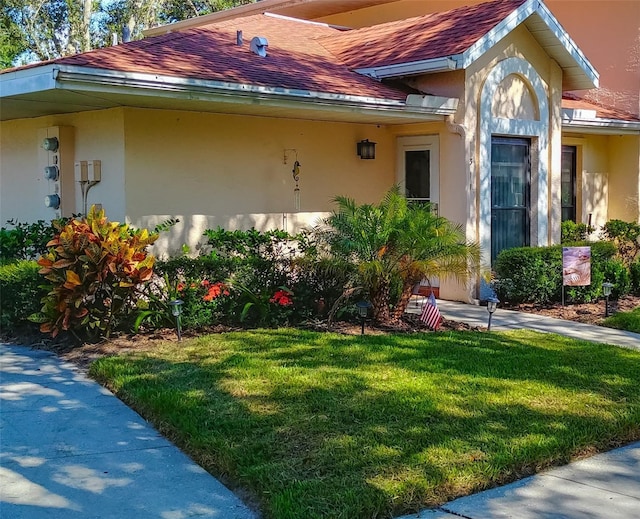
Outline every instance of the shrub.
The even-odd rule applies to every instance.
[[[0,307],[0,327],[4,330],[23,324],[31,314],[38,311],[40,307],[40,301],[45,293],[39,286],[42,282],[42,278],[38,274],[39,266],[35,261],[22,260],[0,267],[0,292],[2,296],[2,303]]]
[[[627,267],[637,258],[640,253],[640,224],[633,222],[626,222],[614,219],[609,221],[603,226],[602,235],[607,240],[613,241],[617,249],[617,254]]]
[[[0,261],[5,262],[17,260],[34,259],[47,251],[47,244],[54,236],[56,232],[55,222],[60,223],[68,221],[65,219],[48,222],[40,220],[34,223],[22,223],[10,220],[6,223],[13,227],[12,229],[3,227],[0,230]]]
[[[606,281],[614,284],[611,295],[611,299],[618,299],[623,296],[629,294],[631,287],[630,275],[629,271],[622,261],[618,259],[613,259],[603,263],[603,267],[604,281]]]
[[[594,231],[594,228],[582,223],[576,223],[570,220],[562,221],[561,228],[561,244],[586,241],[589,234]]]
[[[126,225],[108,221],[103,210],[97,211],[93,206],[86,218],[81,220],[74,219],[59,228],[59,233],[47,245],[50,250],[37,261],[41,268],[40,272],[50,283],[50,290],[42,301],[44,305],[40,313],[31,318],[41,324],[41,331],[56,336],[62,331],[70,330],[91,340],[103,335],[108,337],[121,315],[127,311],[136,295],[136,287],[152,277],[154,258],[146,252],[147,246],[153,243],[158,236],[145,231],[133,231]]]
[[[527,247],[504,250],[498,256],[495,267],[497,277],[496,288],[499,298],[503,301],[513,303],[536,303],[543,304],[560,301],[562,297],[562,246],[557,245],[548,247]],[[591,285],[583,287],[565,287],[566,300],[572,302],[589,302],[601,296],[601,284],[605,279],[605,265],[611,261],[617,251],[611,242],[600,242],[586,243],[572,244],[591,246]]]
[[[630,265],[629,269],[631,286],[631,292],[635,295],[640,295],[640,258]]]

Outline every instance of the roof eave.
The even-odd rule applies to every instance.
[[[618,135],[622,134],[633,135],[640,135],[640,121],[626,121],[615,119],[594,118],[590,119],[579,119],[571,118],[564,114],[562,121],[562,126],[563,130],[574,130],[589,134],[613,134]]]
[[[599,75],[597,71],[544,4],[538,0],[528,0],[519,7],[464,52],[461,60],[460,67],[465,69],[484,54],[517,27],[535,14],[539,16],[567,54],[575,61],[581,73],[572,77],[572,83],[565,86],[565,90],[586,90],[599,87]]]
[[[380,80],[390,78],[396,78],[416,76],[422,74],[444,72],[455,70],[458,68],[458,63],[457,56],[446,56],[432,59],[374,67],[355,69],[356,72]]]
[[[442,120],[443,107],[426,104],[410,104],[403,100],[313,91],[209,80],[194,79],[138,73],[132,73],[66,65],[48,65],[38,72],[39,67],[0,75],[0,99],[8,99],[19,94],[34,93],[53,90],[62,90],[88,94],[123,94],[172,99],[182,99],[228,103],[260,104],[265,106],[284,107],[299,110],[307,109],[333,111],[347,113],[376,113],[379,119],[404,117],[408,120]],[[4,87],[13,83],[9,88]]]

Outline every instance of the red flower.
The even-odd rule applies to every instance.
[[[208,287],[207,295],[206,293],[203,297],[203,301],[211,301],[221,295],[227,296],[230,294],[225,284],[221,282],[217,282],[212,285],[207,281],[205,285],[204,280],[202,285]]]
[[[292,295],[294,294],[290,291],[286,290],[278,290],[269,301],[272,303],[275,303],[281,306],[288,306],[293,304]]]
[[[178,292],[182,292],[184,290],[185,286],[185,284],[181,282],[179,284],[178,282],[176,289]]]

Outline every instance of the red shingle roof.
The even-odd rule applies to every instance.
[[[613,107],[609,107],[589,101],[569,93],[564,93],[562,100],[562,109],[595,110],[597,118],[633,122],[640,122],[640,119],[634,115],[619,109]]]
[[[221,81],[277,88],[333,93],[333,94],[402,100],[406,99],[406,92],[383,84],[352,71],[318,42],[318,38],[338,33],[337,29],[318,24],[260,14],[153,37],[58,59],[48,63],[63,64],[134,73],[154,74],[192,79]],[[268,57],[260,57],[250,51],[249,42],[255,36],[267,37]],[[236,30],[243,30],[244,45],[236,46]]]
[[[473,6],[466,6],[448,11],[421,16],[345,32],[338,35],[331,35],[322,39],[323,46],[340,57],[352,68],[364,68],[397,64],[450,56],[463,53],[511,13],[523,4],[526,0],[496,0]]]

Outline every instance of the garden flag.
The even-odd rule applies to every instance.
[[[433,292],[431,292],[425,305],[422,311],[420,318],[431,330],[437,331],[443,319],[439,311]]]

